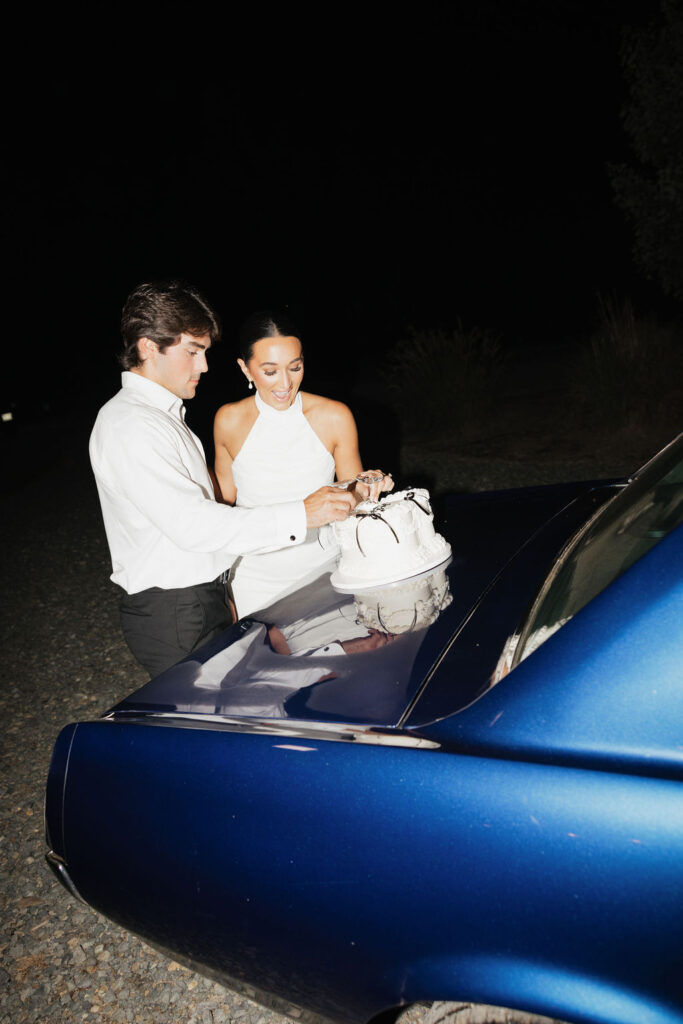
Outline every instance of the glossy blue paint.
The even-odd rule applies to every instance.
[[[683,574],[683,526],[661,541],[500,682],[491,679],[506,638],[516,631],[546,572],[571,534],[617,492],[615,487],[571,487],[453,498],[442,506],[439,523],[455,548],[446,571],[452,597],[431,625],[400,637],[395,644],[328,662],[317,647],[349,608],[324,579],[241,625],[117,705],[106,720],[70,725],[57,740],[48,781],[46,812],[48,840],[84,900],[181,960],[224,980],[239,979],[338,1021],[357,1023],[404,1002],[448,999],[497,1004],[589,1024],[674,1024],[683,1021]],[[314,621],[319,626],[314,654],[295,647]],[[292,649],[278,651],[273,624]],[[273,681],[287,692],[269,705]]]
[[[583,975],[635,1009],[630,1016],[594,1018],[643,1024],[635,1010],[651,1004],[653,1016],[681,996],[678,958],[683,947],[680,855],[683,838],[683,792],[679,783],[555,766],[486,759],[444,750],[420,750],[155,726],[90,723],[79,726],[72,748],[64,810],[67,861],[72,879],[87,902],[128,928],[228,976],[242,977],[332,1017],[360,1021],[401,999],[457,998],[489,1001],[479,973],[483,961],[499,965],[487,981],[505,1005],[520,1003],[515,981],[521,963],[537,981],[521,1006],[571,1019],[574,1007],[558,1002],[558,988]],[[428,981],[449,963],[448,985],[430,992]]]
[[[679,527],[587,606],[497,686],[465,716],[453,716],[424,733],[434,739],[455,741],[471,752],[510,756],[567,760],[676,778],[683,779],[683,526]]]

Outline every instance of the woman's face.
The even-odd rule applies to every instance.
[[[238,358],[239,364],[247,379],[253,381],[261,399],[272,408],[282,410],[290,407],[294,401],[299,389],[303,376],[303,359],[301,343],[296,337],[286,336],[265,337],[254,342],[252,355],[248,362]]]

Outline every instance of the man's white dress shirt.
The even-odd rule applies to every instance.
[[[250,509],[234,508],[216,502],[201,442],[184,422],[184,407],[181,400],[164,387],[134,372],[122,373],[122,389],[100,409],[89,441],[90,458],[97,485],[113,568],[111,579],[130,594],[152,587],[167,589],[190,586],[214,580],[241,554],[278,549],[300,543],[306,538],[306,519],[303,500]]]

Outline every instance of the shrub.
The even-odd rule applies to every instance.
[[[481,433],[483,421],[495,402],[496,385],[500,376],[502,353],[498,337],[490,331],[480,328],[464,329],[459,322],[453,331],[410,329],[407,336],[396,344],[388,355],[383,376],[388,400],[395,408],[406,433],[415,437],[423,437],[437,431],[466,437]]]
[[[572,393],[577,412],[585,422],[611,432],[628,431],[634,432],[670,422],[674,429],[679,429],[683,402],[683,346],[681,336],[673,327],[662,324],[650,317],[638,317],[629,300],[599,299],[599,326],[579,357],[572,385]]]

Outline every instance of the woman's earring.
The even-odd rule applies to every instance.
[[[254,386],[254,384],[253,380],[249,380],[248,384],[248,388],[249,390],[253,390]]]

